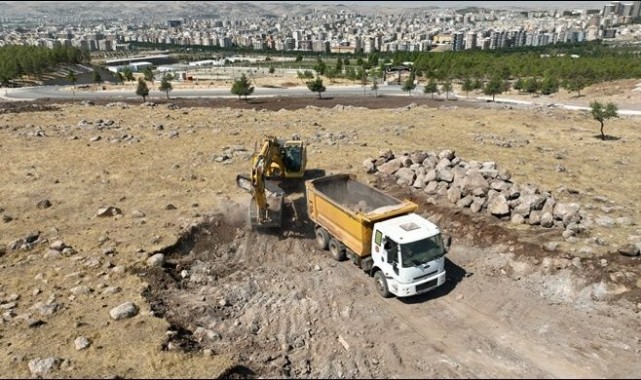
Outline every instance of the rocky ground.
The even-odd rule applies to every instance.
[[[539,107],[513,107],[463,102],[438,102],[397,97],[373,99],[264,99],[255,104],[228,100],[176,100],[171,103],[0,104],[0,150],[4,170],[0,171],[0,312],[0,362],[6,377],[221,377],[436,377],[638,377],[640,288],[638,246],[640,242],[638,174],[640,167],[638,119],[626,116],[606,123],[606,132],[615,139],[597,140],[598,125],[587,113]],[[265,133],[285,137],[300,135],[308,144],[308,169],[324,173],[350,172],[392,194],[418,202],[421,212],[453,237],[446,285],[432,293],[409,299],[382,299],[376,294],[372,279],[349,262],[336,262],[314,245],[312,227],[306,217],[301,183],[290,183],[285,228],[277,234],[251,232],[244,225],[249,197],[235,186],[235,175],[249,172],[251,150]]]

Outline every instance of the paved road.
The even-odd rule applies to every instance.
[[[76,99],[80,100],[101,99],[140,99],[132,90],[122,91],[102,91],[90,92],[77,89],[75,94],[69,90],[69,86],[38,86],[10,89],[5,89],[4,95],[0,95],[0,97],[9,100],[32,100],[45,98],[56,99]],[[281,88],[256,87],[251,97],[316,97],[317,93],[313,93],[305,86],[296,86],[298,87]],[[204,89],[180,89],[174,90],[170,93],[172,97],[185,98],[205,98],[209,97],[224,98],[235,98],[236,96],[230,94],[230,88],[206,88]],[[368,85],[364,90],[361,85],[335,86],[329,85],[321,96],[326,97],[367,96],[374,96]],[[587,104],[581,105],[576,102],[560,103],[525,101],[499,97],[494,100],[498,103],[506,103],[518,105],[551,105],[571,110],[590,110]],[[381,85],[378,90],[378,95],[389,96],[409,96],[402,90],[400,85]],[[618,110],[620,115],[641,116],[641,106],[636,108]],[[165,93],[155,90],[151,90],[149,98],[165,98]],[[419,86],[411,93],[415,96],[423,96],[423,86]],[[489,101],[492,97],[480,96],[470,100]],[[451,92],[450,98],[456,98],[466,99],[466,97]]]
[[[59,99],[106,99],[110,98],[119,99],[135,99],[140,98],[132,90],[122,91],[102,91],[90,92],[77,89],[75,94],[69,90],[69,86],[40,86],[8,89],[4,97],[13,100],[30,100],[46,98]],[[283,96],[288,97],[313,97],[318,95],[312,92],[305,86],[285,88],[278,88],[256,87],[251,97]],[[178,89],[171,91],[170,96],[183,98],[196,97],[236,97],[230,93],[230,88],[208,88],[206,89],[190,89],[184,90]],[[369,86],[364,89],[359,85],[352,86],[326,86],[326,90],[321,96],[326,97],[336,97],[374,95]],[[407,93],[402,91],[400,85],[380,85],[378,95],[393,96],[407,96]],[[165,93],[153,89],[150,93],[150,98],[165,97]],[[417,94],[422,92],[422,87],[413,92]]]

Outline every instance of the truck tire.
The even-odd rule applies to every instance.
[[[392,295],[389,291],[387,284],[387,282],[385,276],[382,271],[381,272],[380,270],[376,272],[374,276],[376,288],[379,294],[384,298],[390,298]]]
[[[330,240],[328,232],[323,228],[321,227],[316,230],[316,240],[318,245],[320,249],[325,250],[328,248],[329,240]]]
[[[332,238],[329,242],[329,249],[330,253],[335,260],[338,261],[344,261],[346,256],[345,251],[341,245],[337,240]]]

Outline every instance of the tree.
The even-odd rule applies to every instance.
[[[449,99],[448,95],[451,90],[452,92],[452,84],[449,80],[445,82],[444,82],[442,86],[442,90],[446,93],[446,100],[450,100]]]
[[[303,84],[304,83],[305,75],[302,71],[298,70],[297,73],[297,78],[301,80],[301,84]]]
[[[313,92],[318,92],[319,100],[321,97],[321,92],[325,92],[326,88],[323,84],[322,80],[318,75],[315,80],[307,82],[307,87]]]
[[[566,80],[563,82],[562,87],[571,92],[577,91],[577,96],[581,97],[580,91],[584,89],[587,85],[587,84],[586,80],[582,77],[578,76]]]
[[[128,67],[126,67],[123,71],[123,73],[125,80],[130,81],[134,81],[135,79],[132,70]]]
[[[140,96],[143,98],[143,102],[145,102],[146,98],[149,94],[149,89],[145,81],[141,78],[139,78],[137,87],[136,91],[136,95]]]
[[[335,68],[335,72],[340,75],[342,73],[343,63],[342,59],[339,57],[338,56]]]
[[[123,83],[125,81],[125,77],[124,76],[121,72],[117,72],[115,76],[117,83]]]
[[[375,97],[378,97],[378,92],[377,94],[378,88],[377,78],[375,77],[374,76],[371,88],[371,90],[375,92]]]
[[[424,87],[424,90],[423,90],[425,94],[431,94],[431,98],[434,99],[434,93],[439,93],[438,86],[436,80],[432,77]]]
[[[502,93],[504,90],[504,85],[500,77],[496,76],[492,79],[485,85],[484,90],[484,94],[488,95],[492,95],[492,101],[495,101],[495,95],[498,94]]]
[[[324,75],[326,68],[326,64],[319,58],[317,59],[317,63],[313,68],[317,73],[317,75]]]
[[[344,58],[343,60],[343,64],[346,66],[349,66],[350,64],[350,62],[348,58]]]
[[[533,77],[526,80],[524,90],[529,93],[534,93],[538,92],[540,88],[540,84],[536,78]]]
[[[72,91],[75,96],[75,85],[77,82],[77,78],[75,74],[72,70],[69,70],[67,75],[66,78],[71,83],[73,87]]]
[[[335,83],[334,79],[335,79],[337,75],[337,71],[333,68],[330,67],[325,69],[325,75],[330,81],[330,83]]]
[[[94,70],[93,73],[93,81],[98,84],[102,82],[102,79],[100,73],[99,74],[98,70]]]
[[[356,61],[356,65],[362,67],[364,63],[363,58],[359,56]]]
[[[414,82],[414,76],[412,72],[405,81],[401,88],[403,92],[408,92],[409,96],[411,96],[411,92],[416,88],[416,84]]]
[[[254,86],[250,86],[250,83],[244,72],[239,79],[234,81],[231,89],[231,93],[239,97],[244,96],[247,101],[247,96],[252,94],[254,90]]]
[[[590,105],[591,109],[591,115],[595,120],[600,122],[600,129],[602,141],[606,139],[603,131],[604,125],[604,121],[610,118],[618,117],[618,107],[614,103],[608,102],[605,106],[601,103],[597,101],[593,101]]]
[[[483,83],[480,79],[476,78],[473,82],[473,90],[478,90],[483,88]]]
[[[542,94],[545,95],[549,95],[558,91],[559,85],[559,83],[557,79],[553,77],[545,77],[541,83],[540,88]]]
[[[310,70],[306,70],[302,73],[304,74],[304,78],[310,80],[314,78],[314,75],[312,71]]]
[[[173,86],[170,82],[170,74],[167,74],[162,77],[161,83],[159,89],[161,91],[165,92],[167,97],[168,100],[169,98],[169,92],[173,90]]]
[[[274,66],[270,66],[268,71],[269,73],[270,74],[274,74],[275,70]]]
[[[151,82],[153,85],[154,76],[153,72],[151,68],[152,67],[147,67],[143,72],[144,78],[145,80]]]
[[[363,93],[365,96],[366,86],[367,86],[369,82],[367,74],[365,71],[362,71],[360,76],[361,84],[363,87]]]
[[[513,88],[519,91],[520,91],[525,88],[525,83],[523,79],[522,78],[518,78],[514,84],[513,83]]]
[[[300,53],[296,55],[295,62],[297,62],[297,63],[302,61],[303,59],[302,53],[301,55]]]
[[[466,92],[466,97],[468,97],[469,91],[470,91],[474,90],[473,83],[470,78],[466,78],[462,86],[462,90]]]

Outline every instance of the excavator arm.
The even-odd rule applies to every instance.
[[[272,136],[267,136],[258,150],[253,154],[251,174],[249,178],[242,175],[237,175],[237,182],[238,186],[252,194],[252,200],[249,211],[250,222],[253,227],[281,227],[284,192],[269,178],[286,178],[293,175],[284,162],[288,162],[291,158],[278,139]],[[302,170],[304,172],[304,146],[300,141],[302,154],[301,160]]]

